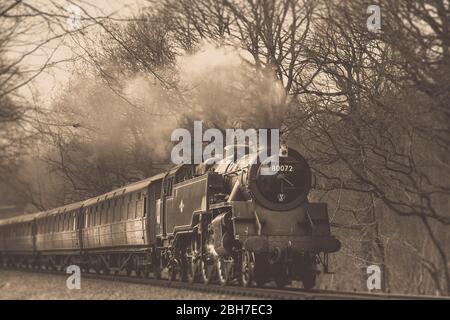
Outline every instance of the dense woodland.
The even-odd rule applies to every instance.
[[[64,5],[2,0],[0,6],[0,203],[30,204],[41,210],[89,197],[160,172],[170,163],[170,133],[177,127],[192,129],[193,120],[204,120],[204,127],[227,128],[281,128],[285,142],[305,154],[314,172],[314,188],[310,200],[328,202],[334,232],[343,243],[343,249],[332,257],[334,275],[321,276],[321,288],[366,290],[367,265],[381,265],[383,291],[450,295],[450,214],[449,210],[450,84],[450,3],[443,0],[387,0],[380,3],[382,17],[381,30],[374,32],[367,29],[367,8],[373,2],[362,0],[176,0],[150,1],[134,16],[126,19],[94,12],[84,1],[71,1],[81,8],[81,27],[75,30],[66,27],[68,16]],[[43,106],[36,97],[41,93],[32,86],[46,70],[69,64],[74,67],[72,76],[49,104]],[[51,56],[40,66],[28,67],[21,62],[50,44],[71,47],[72,57],[59,60]],[[24,33],[30,40],[24,44]]]

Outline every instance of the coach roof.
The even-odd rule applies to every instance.
[[[2,226],[14,224],[19,223],[23,223],[32,221],[39,213],[34,213],[32,214],[24,214],[19,216],[13,217],[6,219],[0,220],[0,227]]]
[[[84,206],[89,206],[101,201],[108,199],[114,198],[115,196],[119,196],[131,193],[147,187],[153,182],[159,180],[163,179],[166,173],[161,173],[152,177],[130,184],[122,187],[96,197],[91,198],[84,201]]]
[[[55,215],[61,213],[68,212],[79,209],[83,206],[84,202],[85,201],[80,201],[73,203],[63,206],[47,210],[42,212],[36,213],[35,218],[39,219],[42,218]]]

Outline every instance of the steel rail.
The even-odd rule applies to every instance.
[[[318,289],[306,290],[299,288],[288,287],[284,288],[260,287],[254,287],[246,288],[235,285],[223,286],[216,284],[209,284],[182,282],[176,281],[162,280],[132,276],[90,273],[82,273],[83,278],[108,281],[148,285],[162,287],[177,289],[184,289],[193,291],[217,293],[231,295],[237,295],[249,297],[278,300],[450,300],[450,297],[423,295],[408,295],[384,293],[374,293],[350,291],[328,290],[320,290]],[[67,276],[66,272],[62,271],[39,269],[0,267],[0,270],[16,271],[20,272],[49,274],[63,276]]]

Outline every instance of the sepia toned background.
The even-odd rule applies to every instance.
[[[0,218],[46,209],[94,196],[130,182],[150,176],[170,166],[171,132],[176,128],[192,129],[193,120],[203,120],[205,128],[281,128],[285,142],[305,154],[314,172],[314,190],[310,199],[328,202],[333,230],[344,246],[332,259],[333,274],[321,276],[319,288],[366,290],[367,266],[374,264],[382,266],[383,292],[450,295],[449,133],[450,91],[450,4],[443,0],[385,1],[381,3],[381,30],[374,32],[367,28],[367,8],[377,1],[299,0],[276,0],[50,1],[2,0],[0,4]],[[70,10],[74,5],[80,9],[80,19]]]

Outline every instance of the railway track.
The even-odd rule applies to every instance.
[[[82,278],[138,284],[142,284],[161,287],[216,293],[232,295],[238,295],[257,298],[280,300],[450,300],[450,297],[428,296],[375,293],[328,290],[306,290],[298,288],[288,287],[284,288],[258,287],[245,288],[238,286],[223,286],[212,284],[207,285],[199,283],[178,282],[166,280],[159,280],[151,278],[143,278],[134,276],[88,273],[82,273]],[[18,269],[14,268],[0,268],[0,270],[17,271],[31,273],[41,273],[62,276],[68,276],[64,271],[60,271],[40,269],[30,269],[22,268]]]

